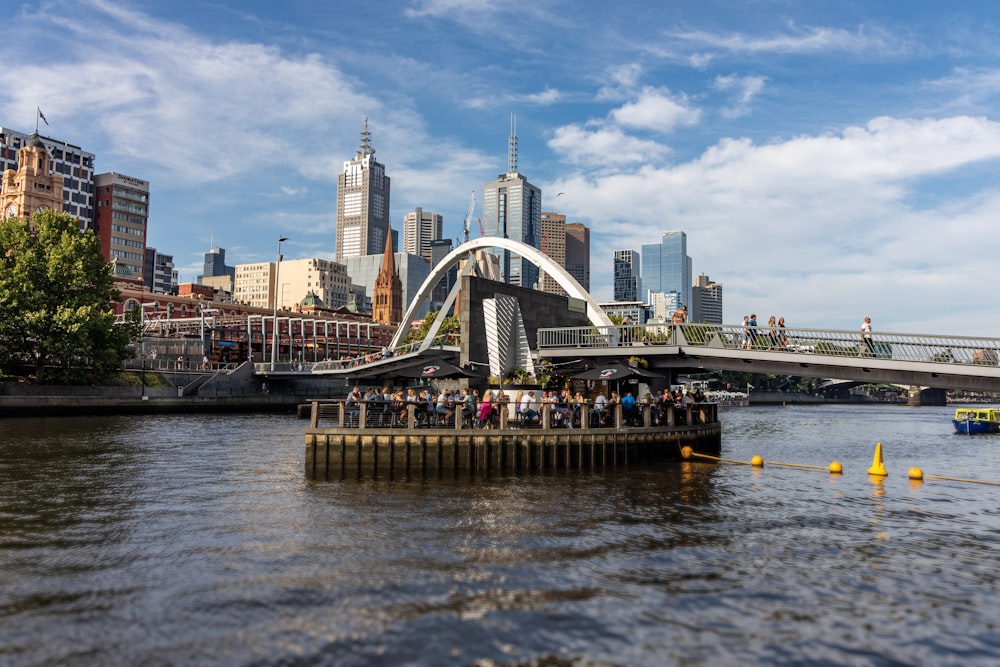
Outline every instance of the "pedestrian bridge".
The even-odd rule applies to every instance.
[[[663,374],[705,372],[722,370],[837,379],[856,382],[1000,392],[1000,339],[942,335],[875,332],[870,347],[862,342],[859,330],[787,329],[772,331],[763,326],[750,333],[740,325],[683,324],[674,326],[664,325],[560,328],[539,329],[537,337],[537,357],[555,363],[566,376],[614,360],[645,359],[649,369]],[[354,381],[370,378],[391,377],[424,360],[447,359],[459,364],[462,346],[456,335],[438,336],[428,348],[417,342],[392,350],[389,357],[373,354],[350,359],[309,364],[257,364],[257,374],[272,376],[338,376]]]
[[[877,332],[866,345],[857,330],[745,328],[741,325],[682,324],[673,326],[664,324],[639,326],[556,328],[539,329],[537,341],[538,357],[569,366],[573,359],[592,366],[609,361],[636,358],[647,360],[650,371],[707,372],[721,370],[841,379],[868,383],[881,383],[940,388],[1000,392],[1000,339],[942,335]]]

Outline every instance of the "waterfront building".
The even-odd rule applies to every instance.
[[[558,213],[543,211],[541,215],[541,236],[540,247],[541,251],[551,258],[562,268],[566,268],[566,245],[567,239],[566,226],[566,216]],[[547,293],[566,296],[565,291],[552,276],[542,275],[541,284],[536,288]]]
[[[271,308],[274,304],[274,288],[275,278],[274,274],[276,266],[275,262],[260,262],[248,264],[239,264],[234,267],[234,277],[233,298],[234,302],[258,308]]]
[[[150,189],[148,181],[113,172],[108,172],[94,176],[95,199],[93,228],[100,241],[102,253],[108,261],[116,260],[120,266],[126,266],[134,276],[144,276],[146,243],[150,198]]]
[[[389,212],[390,206],[390,179],[385,173],[385,166],[376,160],[365,117],[360,146],[353,160],[346,161],[342,172],[338,177],[336,223],[336,239],[335,260],[342,263],[349,258],[374,255],[380,257],[387,238],[390,234]]]
[[[645,324],[649,319],[649,310],[648,305],[641,301],[634,301],[629,301],[602,303],[599,304],[602,310],[610,316],[616,316],[624,320],[627,316],[633,325],[638,325]]]
[[[590,292],[590,229],[582,223],[566,223],[565,252],[565,268],[586,291]]]
[[[318,258],[307,258],[292,260],[282,260],[279,268],[275,273],[279,276],[280,284],[269,289],[270,294],[278,293],[278,308],[289,308],[298,303],[312,290],[328,308],[337,309],[347,305],[350,289],[350,281],[345,264]]]
[[[387,237],[382,266],[376,280],[373,290],[372,311],[372,320],[377,323],[395,326],[402,321],[404,313],[402,302],[402,284],[394,262],[394,256],[391,237]]]
[[[541,250],[541,190],[529,182],[525,176],[518,172],[517,159],[517,139],[513,117],[509,144],[508,169],[506,173],[498,175],[497,180],[484,186],[483,193],[483,222],[486,233],[493,236],[512,239]],[[501,278],[503,282],[521,287],[534,288],[538,282],[538,269],[528,261],[506,250],[497,250],[500,260]]]
[[[363,294],[363,298],[357,298],[358,311],[370,312],[373,301],[375,285],[385,260],[384,253],[368,255],[347,258],[344,263],[353,286],[359,296]],[[422,257],[408,253],[396,252],[393,256],[393,262],[400,278],[402,289],[402,302],[405,310],[416,297],[422,283],[430,274],[430,263]],[[426,299],[416,314],[417,318],[425,316],[428,311],[428,304]]]
[[[407,253],[421,256],[432,261],[431,247],[434,242],[442,239],[443,229],[443,216],[419,208],[405,215],[403,223],[403,242],[402,251]]]
[[[687,255],[686,235],[682,230],[664,233],[659,244],[645,244],[641,246],[641,283],[647,302],[651,301],[650,293],[663,293],[676,292],[680,294],[681,305],[690,305],[692,301],[692,259]]]
[[[713,324],[723,324],[723,287],[721,283],[711,281],[708,276],[702,273],[695,280],[692,290],[692,315],[689,321]]]
[[[613,298],[615,302],[633,302],[639,300],[640,286],[640,254],[634,250],[615,250],[613,260],[614,279],[613,290]]]
[[[145,253],[143,275],[143,283],[152,293],[167,294],[176,294],[179,280],[179,275],[174,265],[173,256],[158,252],[156,248],[146,246]],[[231,280],[227,291],[231,293]]]
[[[0,180],[0,211],[4,217],[15,217],[29,219],[36,212],[46,209],[61,210],[64,179],[62,174],[53,172],[49,151],[37,134],[33,136],[19,147],[15,167],[5,169]]]
[[[52,174],[61,176],[62,186],[53,192],[57,205],[44,204],[50,208],[71,214],[79,220],[81,229],[93,229],[94,183],[93,174],[95,155],[62,140],[34,133],[29,135],[4,127],[0,127],[0,172],[11,170],[17,171],[20,163],[19,152],[31,142],[47,152],[47,166],[34,175],[40,180]],[[36,209],[25,206],[17,215],[21,217],[29,217]],[[5,215],[9,206],[9,202],[2,208]]]

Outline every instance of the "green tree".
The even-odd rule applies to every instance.
[[[0,368],[6,373],[15,373],[23,367],[33,368],[35,383],[50,380],[64,382],[100,382],[119,371],[123,360],[133,355],[130,345],[140,334],[136,316],[121,326],[115,324],[113,302],[122,300],[113,284],[112,269],[101,254],[99,239],[90,230],[80,233],[78,221],[70,215],[45,209],[33,215],[30,226],[26,219],[9,217],[0,221]]]
[[[439,311],[433,311],[428,313],[420,327],[408,333],[404,340],[406,343],[417,342],[424,340],[428,334],[433,323],[437,317]],[[461,323],[457,316],[452,315],[445,318],[437,334],[439,336],[452,333],[459,334],[461,330]]]

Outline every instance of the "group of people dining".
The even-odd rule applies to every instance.
[[[514,409],[510,414],[516,426],[528,427],[541,425],[544,404],[550,406],[550,428],[581,428],[583,411],[587,410],[589,427],[614,427],[616,405],[621,404],[623,425],[638,426],[643,424],[642,411],[632,393],[611,391],[609,398],[600,392],[590,401],[579,392],[571,394],[570,390],[521,390],[512,398],[502,390],[486,389],[481,392],[477,389],[435,390],[429,387],[389,388],[368,387],[365,391],[355,385],[345,401],[345,409],[349,423],[357,424],[363,402],[366,406],[366,426],[402,427],[407,425],[412,405],[417,426],[455,427],[455,418],[461,419],[462,428],[498,428],[500,411]],[[669,423],[666,410],[704,401],[699,392],[689,393],[667,389],[646,399],[652,404],[651,417],[654,426]]]

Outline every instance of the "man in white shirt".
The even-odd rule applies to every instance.
[[[522,417],[525,422],[529,422],[538,418],[538,409],[539,404],[535,397],[534,391],[530,391],[523,395],[520,405],[520,410]]]
[[[603,425],[607,423],[608,399],[602,394],[598,394],[594,400],[593,409],[595,420],[594,419],[595,425]]]

